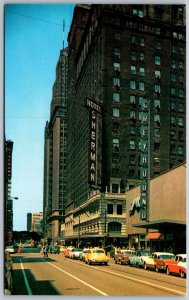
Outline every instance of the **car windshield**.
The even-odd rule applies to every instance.
[[[104,253],[104,251],[99,249],[100,250],[94,250],[93,253]]]
[[[81,252],[83,250],[81,249],[75,249],[72,251],[77,252]]]
[[[135,252],[131,251],[126,250],[126,251],[121,252],[126,255],[129,254],[133,254]]]
[[[151,253],[147,251],[143,251],[138,254],[141,256],[150,256],[151,254]]]
[[[174,259],[174,255],[164,254],[159,256],[161,259]]]

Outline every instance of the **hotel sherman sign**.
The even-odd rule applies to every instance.
[[[86,105],[89,111],[89,130],[90,136],[89,143],[89,173],[88,180],[91,185],[96,185],[96,171],[97,149],[97,114],[101,114],[102,113],[102,109],[100,104],[93,100],[89,98],[87,98],[86,103]]]

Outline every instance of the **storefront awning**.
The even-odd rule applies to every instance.
[[[161,233],[157,232],[150,232],[152,233],[148,233],[146,236],[146,239],[158,239],[161,235]]]

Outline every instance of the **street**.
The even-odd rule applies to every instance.
[[[111,257],[108,266],[98,265],[88,265],[78,260],[66,259],[63,254],[49,254],[48,258],[44,258],[42,253],[36,252],[32,253],[31,249],[27,249],[27,253],[23,251],[21,255],[13,254],[12,257],[14,263],[13,280],[13,295],[45,295],[90,296],[184,296],[186,292],[186,279],[153,271],[133,267],[126,265],[116,265]]]

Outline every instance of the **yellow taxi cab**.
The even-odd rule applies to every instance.
[[[60,252],[63,253],[64,253],[64,251],[68,248],[66,246],[62,246],[61,244],[60,248]]]
[[[108,257],[105,252],[104,249],[96,247],[94,248],[89,249],[88,253],[86,253],[85,258],[85,263],[90,264],[88,265],[95,264],[102,264],[107,265],[108,263]]]

